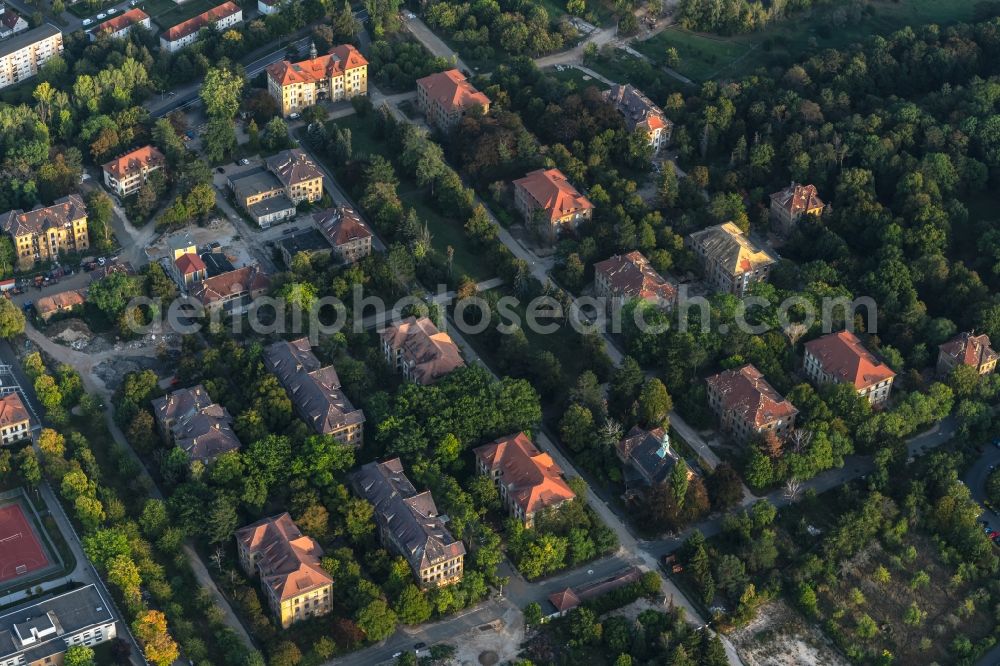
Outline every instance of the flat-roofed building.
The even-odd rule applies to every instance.
[[[239,206],[248,212],[261,228],[267,228],[279,221],[293,218],[296,214],[296,205],[304,201],[315,202],[323,197],[323,174],[313,161],[300,148],[280,152],[265,160],[264,166],[232,174],[229,179],[229,185]]]
[[[45,23],[35,29],[19,32],[0,42],[0,89],[34,77],[42,66],[53,57],[63,53],[63,37],[61,31],[50,23]]]

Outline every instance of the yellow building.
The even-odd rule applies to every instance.
[[[250,576],[259,575],[262,588],[270,609],[283,629],[306,618],[324,615],[331,611],[333,579],[319,566],[323,551],[315,540],[301,533],[287,512],[257,522],[236,531],[235,536],[241,565]]]
[[[319,57],[313,44],[309,59],[298,62],[282,61],[267,67],[268,91],[279,104],[283,117],[298,112],[323,100],[339,101],[367,93],[367,60],[351,45],[335,46],[328,54]]]
[[[31,269],[37,261],[47,261],[67,252],[81,252],[89,248],[86,208],[82,198],[75,193],[56,201],[52,206],[36,208],[30,211],[12,210],[0,216],[0,228],[13,239],[20,269]]]

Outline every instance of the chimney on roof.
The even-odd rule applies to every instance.
[[[317,51],[316,46],[314,40],[312,43],[311,41],[310,52],[310,58],[312,59],[316,59],[317,57]]]

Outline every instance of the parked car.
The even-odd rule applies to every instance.
[[[87,18],[82,21],[82,25],[84,26],[88,26],[92,24],[93,23],[93,19]]]
[[[288,116],[290,120],[297,120],[301,118],[301,114],[297,112],[293,112]]]
[[[112,7],[107,10],[107,14],[109,15],[113,15],[118,10],[114,7]]]
[[[240,165],[249,165],[250,161],[248,158],[243,158],[239,161]]]
[[[108,17],[107,16],[105,13],[100,13],[95,17],[99,20],[103,20]]]

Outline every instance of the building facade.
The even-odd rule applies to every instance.
[[[677,297],[677,289],[654,269],[644,255],[636,250],[623,255],[617,255],[595,264],[595,292],[598,297],[607,299],[612,308],[620,308],[626,303],[632,300],[643,300],[668,309],[673,307]]]
[[[776,259],[767,251],[752,243],[734,223],[729,222],[724,224],[713,226],[687,236],[686,244],[698,257],[708,280],[717,291],[743,297],[752,284],[768,281],[771,266],[776,263]]]
[[[187,20],[168,29],[160,35],[160,48],[172,54],[194,43],[198,38],[201,29],[214,25],[220,32],[239,24],[243,21],[242,9],[233,2],[225,2],[199,15]]]
[[[489,98],[471,85],[463,74],[456,69],[442,71],[417,80],[417,106],[426,117],[429,124],[443,131],[448,131],[459,123],[462,117],[476,107],[481,108],[484,114],[489,112],[491,102]]]
[[[140,26],[147,30],[151,30],[151,19],[142,9],[133,8],[96,26],[90,34],[90,39],[95,40],[98,36],[105,35],[113,39],[122,39],[126,38],[134,26]]]
[[[314,213],[313,218],[318,228],[333,248],[333,253],[342,263],[353,263],[371,254],[373,241],[373,233],[354,210],[345,206],[339,206]]]
[[[102,168],[105,186],[120,197],[126,197],[137,192],[146,181],[151,173],[164,167],[167,159],[152,144],[134,150],[104,164]]]
[[[53,317],[59,314],[71,312],[83,306],[86,300],[83,290],[68,290],[38,298],[34,305],[36,313],[42,321],[48,321]]]
[[[0,39],[6,39],[29,28],[28,22],[14,10],[4,4],[0,4]]]
[[[323,173],[302,149],[284,150],[265,160],[264,165],[233,174],[229,178],[228,184],[238,204],[264,229],[281,220],[293,218],[296,214],[296,205],[302,202],[315,202],[323,197]]]
[[[457,346],[447,333],[440,332],[431,320],[425,317],[419,319],[411,316],[398,324],[390,326],[380,332],[386,363],[409,381],[425,385],[430,384],[465,364]]]
[[[334,46],[328,54],[319,57],[313,44],[309,59],[297,62],[285,60],[267,67],[268,92],[278,103],[283,117],[298,112],[323,100],[338,101],[367,94],[367,61],[353,45]]]
[[[184,451],[190,461],[208,462],[227,452],[239,450],[242,445],[232,428],[234,420],[226,408],[212,401],[204,387],[200,384],[188,389],[179,389],[165,396],[152,401],[154,415],[163,438]]]
[[[974,368],[978,374],[983,375],[996,371],[999,355],[991,346],[990,338],[985,334],[976,335],[974,331],[962,333],[945,343],[939,345],[939,354],[937,362],[937,374],[943,377],[949,375],[959,364]]]
[[[848,331],[839,331],[805,343],[803,368],[809,379],[816,385],[834,382],[850,384],[854,387],[860,396],[866,397],[873,406],[880,406],[889,398],[895,374],[889,367],[864,347],[856,335]]]
[[[75,193],[57,200],[52,206],[39,207],[27,212],[19,210],[8,211],[0,217],[0,228],[12,238],[20,269],[24,270],[32,268],[36,262],[56,259],[65,252],[82,252],[89,248],[86,207],[82,198]]]
[[[237,530],[235,536],[240,563],[249,576],[258,576],[270,610],[283,629],[299,621],[328,614],[332,610],[333,580],[321,567],[322,547],[311,537],[303,535],[287,512],[257,522]]]
[[[624,85],[615,85],[603,93],[605,99],[612,103],[623,116],[630,131],[638,131],[643,133],[647,138],[649,144],[656,152],[669,143],[672,134],[673,124],[665,115],[662,110],[640,91],[629,84]]]
[[[592,219],[594,206],[589,200],[575,189],[561,171],[553,168],[536,170],[513,182],[515,206],[530,227],[537,223],[541,224],[540,233],[553,242],[563,230],[574,230],[583,222]]]
[[[502,438],[474,449],[478,473],[489,478],[498,488],[501,499],[510,514],[521,522],[527,528],[532,528],[539,513],[546,510],[556,510],[566,502],[573,500],[576,496],[563,477],[563,472],[549,454],[540,452],[529,438],[522,432]]]
[[[254,299],[266,293],[271,283],[266,273],[256,265],[250,265],[210,277],[194,284],[190,289],[189,294],[200,302],[209,311],[221,311],[230,315],[241,315],[249,308]]]
[[[793,182],[788,187],[770,195],[770,218],[780,233],[787,234],[793,230],[803,215],[821,215],[825,207],[824,203],[818,196],[817,188],[813,185],[803,185]]]
[[[0,397],[0,444],[7,445],[23,440],[31,436],[31,420],[30,415],[16,389]]]
[[[731,434],[736,440],[745,443],[768,432],[772,432],[781,439],[793,429],[798,410],[772,387],[752,364],[748,364],[740,368],[724,371],[707,379],[709,405],[720,421],[723,430]]]
[[[466,552],[463,542],[455,539],[447,529],[429,491],[418,493],[405,474],[400,460],[396,458],[382,463],[370,462],[351,475],[351,482],[357,494],[372,504],[375,510],[375,520],[382,543],[406,559],[419,585],[424,589],[446,586],[460,582],[464,574],[464,557]]]
[[[53,57],[63,53],[63,37],[61,31],[50,23],[44,23],[40,27],[15,34],[0,43],[0,89],[34,77],[42,66]]]

